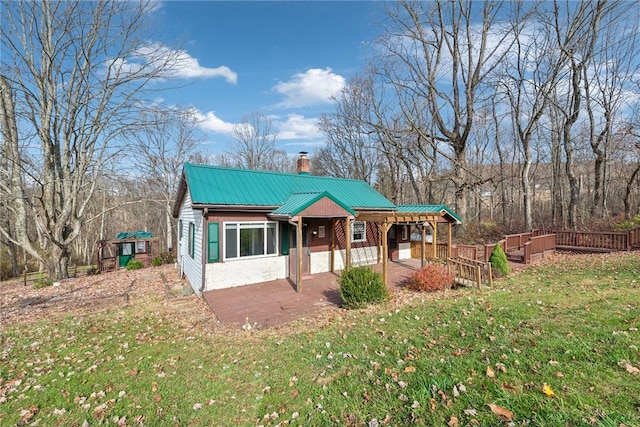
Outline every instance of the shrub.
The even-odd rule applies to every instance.
[[[498,273],[498,276],[505,276],[510,273],[511,269],[508,263],[507,257],[502,248],[500,244],[497,244],[492,252],[490,256],[489,261],[493,270]]]
[[[152,266],[157,267],[163,264],[163,262],[161,258],[159,257],[154,257],[152,261]]]
[[[174,262],[175,262],[175,258],[172,252],[164,251],[159,254],[158,258],[161,260],[162,264],[170,264]]]
[[[449,273],[445,267],[440,265],[428,265],[410,276],[405,283],[406,287],[413,290],[427,292],[433,292],[440,291],[451,288],[454,282],[455,276]]]
[[[127,264],[125,268],[128,270],[135,270],[139,269],[144,268],[144,265],[142,261],[138,260],[132,259]]]
[[[97,275],[101,273],[97,266],[95,266],[91,265],[86,271],[86,274],[89,276]]]
[[[359,266],[345,269],[339,277],[339,291],[343,301],[342,306],[347,309],[360,308],[372,303],[380,303],[388,300],[388,292],[383,279],[382,274],[376,272],[370,267]]]
[[[33,282],[32,288],[35,289],[40,289],[48,287],[53,285],[53,280],[46,278],[41,277],[37,279]]]

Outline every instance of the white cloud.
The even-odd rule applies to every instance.
[[[279,132],[279,140],[308,140],[320,138],[321,135],[317,128],[317,118],[306,118],[299,114],[289,114],[285,121],[273,120]]]
[[[123,72],[127,74],[132,74],[139,71],[147,67],[165,68],[161,75],[163,78],[181,78],[185,79],[198,78],[210,78],[223,77],[228,83],[237,84],[238,75],[226,66],[221,66],[214,68],[208,68],[200,65],[198,59],[191,56],[184,50],[175,50],[163,45],[159,43],[152,43],[139,47],[130,58],[117,58],[112,61],[112,65],[117,67]]]
[[[323,69],[310,69],[303,73],[299,73],[292,76],[290,80],[286,82],[280,82],[272,88],[275,92],[284,96],[284,100],[278,103],[275,107],[280,108],[296,108],[328,103],[331,102],[331,97],[339,93],[346,83],[345,78],[332,72],[331,68]]]
[[[199,127],[204,131],[228,135],[232,135],[234,124],[232,123],[228,123],[216,116],[215,112],[211,111],[203,113],[196,109],[194,109],[194,115],[198,122]]]

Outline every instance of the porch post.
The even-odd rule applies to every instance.
[[[382,245],[382,231],[379,223],[376,223],[377,233],[378,237],[377,246],[377,264],[380,264],[381,259]]]
[[[447,257],[450,258],[451,258],[452,254],[452,223],[450,222],[448,222],[448,246]]]
[[[432,257],[437,260],[437,221],[430,221],[430,224],[432,228]]]
[[[302,231],[303,225],[302,220],[302,216],[298,216],[298,223],[296,229],[297,236],[296,241],[297,259],[296,290],[300,294],[302,291],[302,265],[303,261],[302,246],[302,241],[303,235]]]
[[[386,221],[382,225],[382,244],[383,266],[382,272],[383,276],[383,279],[385,286],[388,286],[388,248],[387,235],[390,225]]]
[[[424,268],[425,264],[426,244],[426,223],[423,223],[421,229],[421,267]]]
[[[331,227],[330,231],[331,235],[330,240],[330,270],[331,272],[335,272],[335,232],[336,226],[335,228],[336,220],[332,219],[331,223]]]
[[[345,234],[346,234],[345,238],[346,244],[345,243],[346,248],[345,263],[345,269],[348,269],[351,265],[351,228],[350,224],[352,218],[348,217],[345,220]]]

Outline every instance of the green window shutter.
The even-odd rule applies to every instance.
[[[281,254],[284,255],[288,255],[289,253],[289,224],[286,222],[282,222],[280,223],[281,235]]]
[[[219,223],[215,222],[210,222],[212,223],[208,223],[208,262],[219,262]]]

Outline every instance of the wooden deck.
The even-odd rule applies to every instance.
[[[338,275],[333,273],[322,273],[303,277],[302,293],[296,293],[294,284],[288,280],[279,280],[225,289],[206,291],[202,295],[222,323],[236,323],[240,325],[248,324],[252,327],[269,327],[289,322],[296,319],[300,319],[312,314],[323,307],[332,306],[340,306],[342,301],[338,289]],[[414,272],[420,269],[420,261],[416,259],[410,259],[397,262],[390,262],[388,266],[388,287],[391,292],[398,291],[402,286],[404,279]],[[382,271],[382,264],[372,266],[374,270]]]

